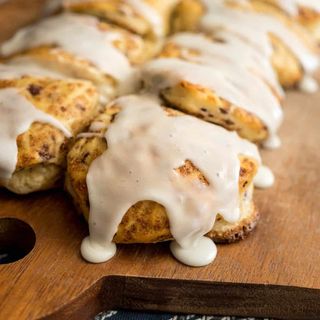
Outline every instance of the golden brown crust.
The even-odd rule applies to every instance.
[[[125,215],[118,228],[114,241],[118,243],[144,243],[157,242],[171,239],[168,219],[166,213],[165,208],[161,205],[152,201],[140,201],[131,207]],[[86,178],[89,168],[92,162],[107,149],[107,144],[105,140],[102,136],[105,130],[100,130],[96,136],[84,137],[78,138],[68,155],[67,165],[66,188],[72,196],[75,204],[79,211],[88,219],[89,213],[89,202]],[[253,213],[251,194],[252,190],[252,181],[257,169],[257,164],[251,159],[240,156],[241,166],[239,185],[241,204],[241,209],[244,213],[243,227],[249,229],[249,225],[254,223],[249,218],[257,220],[256,216]],[[183,167],[177,168],[179,173],[191,179],[198,179],[203,183],[208,183],[206,179],[203,175],[190,161],[186,161]],[[95,120],[104,123],[107,129],[119,109],[116,105],[108,109]],[[238,230],[241,222],[234,224],[229,224],[224,233],[220,234],[217,228],[214,239],[223,241],[227,234],[230,234],[230,241],[232,240],[233,230]],[[170,115],[175,115],[180,114],[171,109],[167,109]],[[248,211],[252,210],[252,214]]]
[[[280,84],[286,89],[290,89],[296,87],[303,77],[303,71],[302,67],[300,63],[293,53],[289,49],[279,38],[272,34],[269,35],[273,49],[273,53],[271,57],[271,62],[273,67],[277,74]]]
[[[70,130],[74,136],[89,125],[90,121],[97,115],[99,109],[97,92],[93,85],[86,81],[70,80],[61,80],[43,79],[31,77],[24,77],[20,79],[8,80],[0,80],[0,88],[15,88],[37,108],[55,117]],[[68,139],[63,132],[49,124],[36,122],[31,125],[30,129],[17,137],[18,155],[16,170],[12,178],[8,183],[12,191],[19,193],[27,193],[35,190],[42,184],[41,189],[47,189],[50,185],[55,186],[57,181],[62,175],[62,171],[65,166],[66,156],[71,139]],[[47,175],[48,182],[44,177],[36,176],[36,172],[40,175]],[[47,166],[51,168],[46,173],[44,169]],[[20,180],[26,181],[23,186]],[[27,179],[32,175],[34,179]],[[34,172],[31,173],[32,168],[34,168]],[[34,188],[31,187],[34,181]],[[26,174],[28,177],[22,177]]]
[[[69,4],[65,5],[65,8],[74,12],[90,14],[115,24],[130,31],[145,37],[154,38],[152,27],[149,21],[148,21],[135,10],[134,7],[124,0],[110,0],[106,1],[96,0],[95,1],[90,0],[86,1],[82,1],[78,3]],[[173,10],[177,2],[176,0],[164,0],[160,1],[152,0],[143,0],[154,10],[158,13],[160,18],[163,22],[165,30],[165,35],[168,34],[170,26],[170,18]]]
[[[177,85],[161,90],[160,95],[168,105],[172,107],[188,114],[193,115],[206,121],[220,125],[231,131],[237,131],[240,136],[258,144],[268,138],[268,130],[264,123],[258,117],[242,108],[234,105],[219,96],[213,91],[195,84],[185,81],[180,81]]]
[[[63,166],[65,161],[65,157],[68,149],[69,139],[59,130],[46,123],[39,123],[37,122],[32,124],[29,130],[18,136],[17,140],[18,152],[18,158],[16,167],[16,171],[18,171],[41,163],[52,164]]]

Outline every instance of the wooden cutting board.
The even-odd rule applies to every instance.
[[[151,245],[134,245],[120,246],[116,257],[109,262],[97,265],[89,264],[81,259],[79,249],[82,238],[87,234],[87,227],[84,221],[76,214],[68,195],[60,191],[41,193],[25,196],[18,196],[0,189],[0,244],[15,238],[22,244],[22,249],[32,244],[32,233],[28,234],[28,229],[2,217],[11,217],[21,219],[31,226],[36,236],[35,246],[31,252],[21,260],[8,264],[0,264],[0,319],[92,319],[94,315],[103,310],[117,308],[125,308],[208,314],[270,317],[292,319],[319,319],[320,315],[320,117],[320,93],[311,96],[298,93],[290,93],[285,105],[285,122],[280,132],[284,146],[278,151],[263,151],[264,160],[275,172],[277,180],[274,188],[264,191],[256,191],[256,201],[261,213],[261,220],[256,230],[245,240],[235,244],[218,246],[218,256],[213,264],[202,268],[193,268],[182,265],[171,256],[167,243]],[[10,10],[0,6],[0,21],[11,19]],[[13,28],[1,33],[0,38],[4,39]],[[15,25],[22,22],[14,20]],[[14,13],[15,19],[20,16]]]

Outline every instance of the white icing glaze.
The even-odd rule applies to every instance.
[[[284,97],[284,93],[270,62],[270,58],[242,39],[231,33],[220,30],[214,34],[219,41],[214,42],[207,37],[201,34],[187,33],[181,33],[172,37],[169,41],[176,44],[181,47],[199,51],[201,56],[186,54],[186,58],[189,60],[206,64],[210,64],[212,60],[221,59],[227,60],[232,63],[238,66],[243,66],[253,73],[267,81],[277,92],[280,97]]]
[[[3,44],[0,51],[5,56],[20,52],[35,47],[43,45],[56,45],[71,53],[88,60],[107,74],[110,75],[120,82],[125,80],[130,77],[133,71],[127,57],[119,50],[113,46],[112,41],[119,37],[118,33],[111,31],[104,31],[100,29],[98,25],[99,21],[96,17],[66,13],[45,19],[31,26],[22,29],[15,34],[15,36]]]
[[[299,85],[300,90],[307,93],[314,93],[318,91],[319,90],[319,86],[317,81],[312,77],[308,75],[305,75]]]
[[[71,136],[70,131],[58,120],[52,116],[36,108],[33,104],[20,94],[18,90],[13,88],[6,88],[4,89],[0,89],[0,163],[0,182],[4,184],[11,176],[15,169],[17,160],[17,147],[16,140],[19,135],[28,130],[32,123],[37,122],[44,122],[52,125],[61,130],[67,137]]]
[[[280,139],[277,135],[272,135],[274,136],[270,136],[267,140],[263,142],[263,147],[267,149],[276,149],[280,148],[281,144],[281,140]]]
[[[320,13],[320,1],[318,0],[278,0],[277,2],[280,7],[287,12],[292,15],[297,15],[299,12],[299,7],[302,7],[309,8],[315,11]]]
[[[254,178],[254,183],[255,187],[263,189],[273,186],[275,179],[272,171],[268,167],[263,165],[259,167],[257,175]]]
[[[266,55],[270,57],[273,51],[268,34],[273,33],[283,41],[298,58],[306,73],[313,73],[319,67],[319,59],[316,54],[312,52],[294,32],[282,22],[273,16],[247,10],[235,9],[229,6],[227,6],[223,0],[202,0],[207,9],[207,13],[204,16],[201,22],[201,28],[208,32],[214,32],[215,30],[222,29],[227,30],[245,39],[254,45]],[[243,1],[244,5],[247,1]]]
[[[242,108],[256,115],[267,125],[270,136],[275,136],[282,121],[283,115],[281,105],[277,99],[266,84],[258,79],[244,68],[220,59],[212,60],[209,65],[200,65],[176,59],[158,59],[145,64],[142,68],[142,77],[148,89],[158,91],[168,87],[174,86],[182,80],[208,88],[215,92],[221,97],[237,106]]]
[[[149,96],[127,96],[116,100],[116,105],[122,109],[105,134],[109,148],[91,164],[87,177],[90,206],[89,222],[90,238],[84,240],[81,249],[83,257],[91,262],[105,261],[114,254],[112,240],[124,215],[131,206],[142,200],[150,200],[160,203],[166,208],[172,235],[180,246],[194,255],[193,264],[203,265],[214,258],[214,246],[205,244],[203,249],[212,251],[208,261],[201,254],[196,257],[195,252],[203,243],[202,236],[211,230],[218,212],[228,221],[235,222],[240,218],[238,181],[240,167],[239,154],[255,158],[260,164],[260,157],[256,146],[249,142],[238,137],[237,134],[190,116],[171,117],[166,115],[156,98]],[[205,176],[209,185],[183,177],[175,170],[183,165],[188,158]],[[184,255],[179,253],[174,250],[178,258]]]
[[[185,264],[194,267],[198,267],[207,265],[214,261],[217,253],[217,249],[216,246],[212,240],[206,237],[202,237],[197,240],[193,247],[189,248],[189,247],[185,248],[181,246],[175,241],[171,241],[170,248],[172,253],[176,259]]]
[[[136,12],[147,21],[148,21],[152,28],[154,34],[159,37],[163,37],[165,34],[165,30],[164,21],[162,17],[160,16],[159,12],[144,0],[126,0],[126,1],[133,9]]]

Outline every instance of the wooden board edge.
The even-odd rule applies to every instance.
[[[319,319],[320,309],[320,290],[298,287],[270,285],[213,282],[207,281],[182,280],[136,277],[114,276],[108,276],[96,282],[96,283],[79,297],[55,312],[42,318],[46,320],[79,319],[91,319],[100,312],[107,310],[121,309],[140,310],[196,314],[262,317],[268,317],[280,319]]]

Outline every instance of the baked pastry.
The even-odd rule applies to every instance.
[[[267,146],[278,147],[280,143],[276,133],[282,121],[282,109],[279,100],[266,83],[258,77],[251,73],[244,67],[230,63],[230,61],[218,57],[212,57],[210,64],[201,64],[175,58],[162,58],[151,61],[144,65],[142,69],[142,76],[144,89],[158,94],[168,105],[184,112],[198,117],[206,121],[218,124],[232,131],[237,131],[240,136],[256,143],[263,143]]]
[[[215,66],[217,60],[225,61],[238,67],[245,67],[246,70],[257,77],[259,81],[265,81],[280,101],[284,98],[284,93],[269,59],[253,46],[242,40],[237,36],[229,32],[221,31],[215,35],[211,35],[200,33],[192,33],[190,32],[178,33],[171,37],[167,40],[159,57],[172,58],[177,58],[188,61],[205,65],[211,65]]]
[[[220,127],[199,120],[169,108],[163,109],[154,97],[146,96],[127,96],[115,100],[92,124],[88,133],[80,134],[68,155],[66,182],[66,188],[71,195],[77,208],[90,222],[90,239],[85,240],[82,247],[82,253],[86,259],[92,262],[102,262],[111,257],[115,251],[110,241],[117,243],[146,243],[163,241],[176,238],[180,244],[188,247],[194,239],[206,234],[216,242],[230,242],[243,238],[253,229],[258,219],[258,213],[252,201],[253,180],[260,162],[258,152],[255,146]],[[184,154],[179,161],[174,158],[180,153]],[[172,165],[171,161],[176,163],[168,172],[165,171]],[[184,211],[193,210],[193,216]],[[215,188],[209,189],[211,184],[215,184]],[[202,204],[199,214],[199,200]],[[170,177],[170,181],[166,180],[167,173]],[[207,218],[207,225],[202,226]],[[112,204],[108,202],[112,196]],[[175,206],[178,198],[179,205]],[[190,154],[182,160],[186,156],[185,152]]]
[[[134,66],[143,62],[153,54],[154,47],[141,38],[115,26],[100,22],[94,17],[69,13],[51,17],[18,31],[14,37],[3,44],[0,53],[9,60],[22,57],[27,58],[49,69],[60,72],[69,77],[90,80],[97,86],[105,101],[118,94],[134,91],[138,83],[137,78],[137,72]]]
[[[291,88],[303,83],[302,88],[313,92],[315,87],[315,83],[308,86],[305,82],[311,83],[310,77],[317,68],[319,64],[316,47],[314,42],[303,29],[292,19],[276,8],[258,0],[247,0],[243,1],[223,0],[199,0],[203,7],[204,15],[199,14],[199,10],[195,12],[194,23],[198,24],[197,28],[193,26],[192,29],[199,29],[216,37],[221,38],[220,34],[221,30],[237,35],[241,40],[246,42],[260,50],[271,63],[278,75],[281,84],[286,88]],[[179,18],[179,12],[175,15],[179,21],[180,29],[184,30],[188,29],[187,25],[183,25],[184,20],[183,15],[187,15],[187,10],[179,10],[183,18]]]
[[[23,67],[9,66],[0,65],[0,144],[2,152],[0,152],[0,185],[18,194],[23,194],[53,188],[61,184],[66,162],[66,155],[73,136],[86,128],[90,122],[99,112],[98,94],[94,86],[87,81],[66,79],[58,79],[36,76],[24,73]],[[24,70],[30,72],[31,67]],[[39,73],[40,69],[35,70]]]
[[[80,13],[92,14],[102,19],[113,23],[142,36],[149,38],[161,38],[168,34],[170,27],[170,20],[173,9],[178,2],[178,0],[64,0],[64,9]]]
[[[278,7],[308,30],[316,40],[320,44],[320,2],[317,0],[260,0]]]

